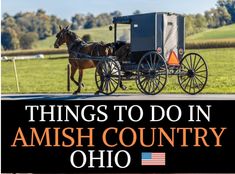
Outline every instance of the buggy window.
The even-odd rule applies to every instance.
[[[124,41],[130,43],[131,36],[130,29],[130,24],[117,24],[117,40],[120,41]]]

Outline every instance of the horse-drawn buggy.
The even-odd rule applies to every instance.
[[[125,80],[135,80],[137,88],[143,93],[153,95],[159,93],[165,86],[169,75],[177,75],[179,84],[184,91],[189,94],[197,94],[203,89],[206,84],[208,76],[208,71],[206,63],[202,57],[196,53],[189,53],[185,55],[185,37],[184,16],[170,13],[147,13],[149,14],[144,14],[116,17],[113,18],[114,28],[110,26],[110,30],[114,30],[114,42],[104,46],[111,48],[110,54],[102,54],[98,45],[94,46],[91,52],[82,51],[85,44],[81,41],[77,45],[75,51],[71,51],[72,46],[68,46],[70,58],[75,59],[80,56],[80,60],[91,60],[96,62],[94,66],[96,67],[95,76],[96,85],[98,89],[98,91],[108,95],[114,93],[120,86],[125,90],[125,86],[121,83]],[[126,24],[130,26],[130,43],[118,41],[117,36],[118,28],[119,24]],[[57,36],[57,41],[60,36],[61,34]],[[81,85],[79,81],[77,85]]]

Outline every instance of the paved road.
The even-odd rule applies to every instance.
[[[176,94],[160,94],[152,96],[148,95],[138,94],[116,94],[109,96],[102,95],[86,94],[73,95],[69,94],[3,94],[1,97],[2,100],[235,100],[235,94],[225,95],[227,94],[200,94],[196,95]]]

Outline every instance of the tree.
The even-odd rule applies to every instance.
[[[199,29],[203,29],[207,27],[207,24],[206,19],[203,15],[199,14],[197,14],[195,15],[194,26]]]
[[[1,29],[2,37],[2,45],[4,49],[15,49],[20,48],[20,45],[23,45],[22,48],[29,48],[31,44],[29,43],[32,42],[29,38],[34,38],[33,41],[36,38],[40,39],[44,39],[51,35],[56,34],[59,30],[58,24],[59,25],[66,26],[70,24],[67,20],[63,20],[59,18],[54,15],[47,15],[45,11],[41,9],[39,9],[36,13],[34,12],[19,12],[12,16],[8,14],[7,13],[3,14],[3,17],[1,21],[2,31]],[[26,39],[30,42],[24,43],[24,42],[23,38],[28,38]],[[34,37],[36,32],[38,37]],[[34,33],[34,36],[31,34]],[[30,34],[25,34],[28,33]]]
[[[3,46],[4,50],[12,49],[11,43],[12,39],[12,37],[10,33],[8,32],[1,32],[1,45]]]
[[[36,13],[36,16],[46,15],[46,11],[42,9],[38,9]]]
[[[1,43],[2,45],[5,50],[11,50],[18,49],[20,46],[18,36],[15,30],[11,28],[7,28],[5,31],[1,32]]]
[[[84,25],[84,28],[87,29],[95,27],[96,25],[95,16],[94,18],[93,14],[88,14],[86,17],[86,21]]]
[[[2,28],[2,30],[5,30],[7,28],[12,28],[17,29],[18,26],[17,25],[15,19],[11,16],[6,16],[6,14],[4,18],[1,22]]]
[[[59,25],[63,26],[67,26],[71,24],[66,20],[62,20],[59,18],[53,15],[50,17],[51,28],[52,34],[53,35],[59,32],[60,31],[59,26]]]
[[[227,12],[230,14],[231,18],[231,22],[234,23],[235,23],[235,0],[218,0],[217,5],[218,7],[222,7],[226,8]]]
[[[228,12],[225,7],[217,7],[215,10],[214,8],[210,10],[205,12],[205,17],[207,21],[209,29],[210,28],[214,28],[226,25],[231,23],[231,17],[229,13]]]
[[[225,7],[218,7],[217,9],[218,13],[218,17],[217,17],[219,21],[219,25],[221,26],[226,25],[231,23],[231,15],[230,15]]]
[[[35,32],[31,32],[23,34],[20,38],[20,45],[22,49],[32,49],[33,45],[33,44],[37,39],[38,41],[38,34]]]
[[[76,29],[82,28],[85,22],[85,16],[81,14],[74,14],[76,15],[71,18],[72,23],[71,28],[73,30],[78,30]]]
[[[95,19],[96,23],[96,27],[97,25],[98,27],[108,25],[112,23],[112,17],[106,13],[103,13],[99,14]]]
[[[217,10],[213,8],[211,9],[210,10],[205,12],[205,17],[207,21],[208,25],[208,28],[214,28],[219,26],[217,17],[218,15]]]
[[[7,13],[3,13],[2,17],[4,18],[2,19],[5,19],[11,16]]]
[[[34,20],[36,24],[36,32],[38,33],[39,39],[44,39],[52,35],[51,26],[50,16],[46,15],[44,11],[42,10],[38,10],[36,14],[36,16]]]
[[[123,14],[119,11],[117,10],[115,11],[110,13],[111,16],[114,17],[118,17],[122,15]]]
[[[186,15],[185,19],[186,23],[185,22],[186,32],[186,36],[187,36],[203,31],[205,28],[206,30],[207,25],[207,21],[205,17],[206,16],[204,16],[200,14],[195,14],[197,15]]]
[[[185,18],[185,22],[186,20],[185,24],[186,32],[186,36],[188,36],[194,34],[194,25],[193,16],[191,15],[187,15]]]
[[[211,28],[219,27],[222,26],[230,24],[235,22],[235,0],[218,0],[216,5],[217,7],[205,12],[205,17],[208,23],[208,27]]]
[[[133,15],[141,14],[140,10],[135,10],[133,13]]]

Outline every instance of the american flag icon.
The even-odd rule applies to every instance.
[[[165,159],[165,155],[166,157],[165,152],[142,152],[141,157],[141,165],[144,166],[165,166],[165,160],[166,158]]]

